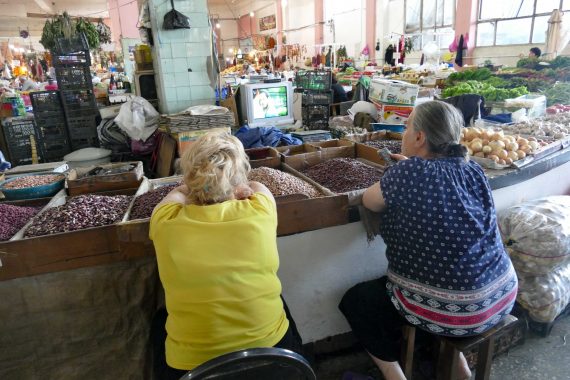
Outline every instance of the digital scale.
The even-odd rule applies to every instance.
[[[312,142],[319,141],[328,140],[332,139],[330,132],[325,130],[313,130],[309,131],[305,131],[293,132],[292,136],[301,140],[304,142]]]

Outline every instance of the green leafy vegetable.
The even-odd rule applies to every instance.
[[[570,83],[559,83],[554,86],[545,92],[545,95],[547,99],[547,105],[550,106],[554,104],[570,104]]]
[[[451,87],[445,88],[442,94],[444,98],[466,94],[475,94],[483,96],[488,101],[501,101],[506,99],[515,98],[529,93],[526,87],[522,86],[510,89],[502,88],[497,88],[485,83],[474,81],[468,81]]]

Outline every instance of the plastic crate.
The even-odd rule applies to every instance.
[[[89,147],[98,147],[99,143],[96,120],[98,115],[94,113],[90,114],[82,115],[79,113],[75,113],[67,117],[67,127],[69,135],[71,148],[73,150]]]
[[[61,95],[62,101],[63,106],[66,113],[76,111],[87,109],[96,109],[97,107],[96,98],[92,89],[85,89],[83,90],[74,90],[60,91]]]
[[[45,162],[54,162],[63,161],[64,156],[71,152],[70,141],[66,134],[64,138],[56,138],[58,139],[47,138],[42,141],[42,146],[41,148],[43,157]]]
[[[297,88],[308,90],[327,91],[331,91],[332,81],[332,75],[330,71],[298,71],[295,78],[295,83]]]
[[[59,54],[67,54],[76,52],[81,51],[89,51],[89,45],[84,33],[80,33],[72,38],[58,38],[56,42],[55,48],[55,52]]]
[[[63,110],[61,101],[59,91],[41,91],[37,92],[31,92],[30,95],[32,105],[35,115],[38,115],[44,112],[59,112],[63,113]],[[35,118],[38,119],[38,117]]]
[[[80,90],[89,89],[93,88],[92,83],[90,68],[88,67],[60,67],[55,69],[58,86],[59,90]]]
[[[329,106],[319,105],[313,105],[307,106],[302,107],[302,118],[304,125],[312,122],[322,122],[326,121],[327,125],[329,120],[330,112]]]
[[[41,150],[37,147],[41,145],[41,140],[39,135],[33,118],[29,117],[23,118],[15,118],[10,121],[7,121],[3,126],[4,136],[8,151],[9,158],[13,166],[24,165],[33,163],[33,151],[35,150],[38,163],[41,159]],[[35,143],[31,144],[33,140]]]
[[[331,91],[323,92],[319,92],[305,91],[302,96],[302,105],[329,105],[333,103],[333,92]]]
[[[78,51],[73,53],[65,54],[54,52],[52,55],[52,60],[54,68],[71,67],[90,67],[91,63],[90,54],[88,50],[83,51]]]

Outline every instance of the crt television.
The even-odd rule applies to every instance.
[[[243,122],[247,122],[250,127],[258,127],[275,126],[294,123],[293,110],[293,91],[291,82],[280,82],[276,83],[251,83],[240,85],[240,109]]]

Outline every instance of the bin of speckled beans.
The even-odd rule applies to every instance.
[[[343,193],[367,188],[380,180],[383,174],[383,169],[374,167],[352,158],[335,158],[313,166],[303,171],[303,173],[316,182],[336,193]]]
[[[252,169],[248,177],[249,180],[259,182],[266,186],[275,197],[297,194],[303,194],[310,198],[314,198],[323,196],[320,191],[310,184],[305,181],[290,174],[270,168],[264,167]]]
[[[3,188],[12,190],[43,186],[59,181],[63,179],[63,175],[34,175],[32,176],[25,176],[17,178],[11,181],[4,184]]]
[[[363,144],[367,145],[379,150],[385,148],[389,149],[392,153],[395,153],[400,154],[401,152],[402,143],[401,140],[371,140],[369,141],[363,142]]]
[[[129,220],[142,219],[149,218],[152,214],[153,210],[157,204],[165,198],[167,194],[175,188],[181,185],[181,181],[176,183],[162,186],[148,192],[137,197],[134,202],[130,213]]]
[[[39,212],[40,208],[38,207],[26,207],[4,204],[0,204],[0,241],[6,241],[12,238],[20,229],[24,227],[27,222]]]
[[[121,221],[133,197],[124,195],[109,196],[95,195],[81,195],[67,200],[66,204],[45,210],[43,213],[34,217],[31,224],[24,232],[24,237],[33,237],[80,230],[94,227],[98,227],[113,224]]]

